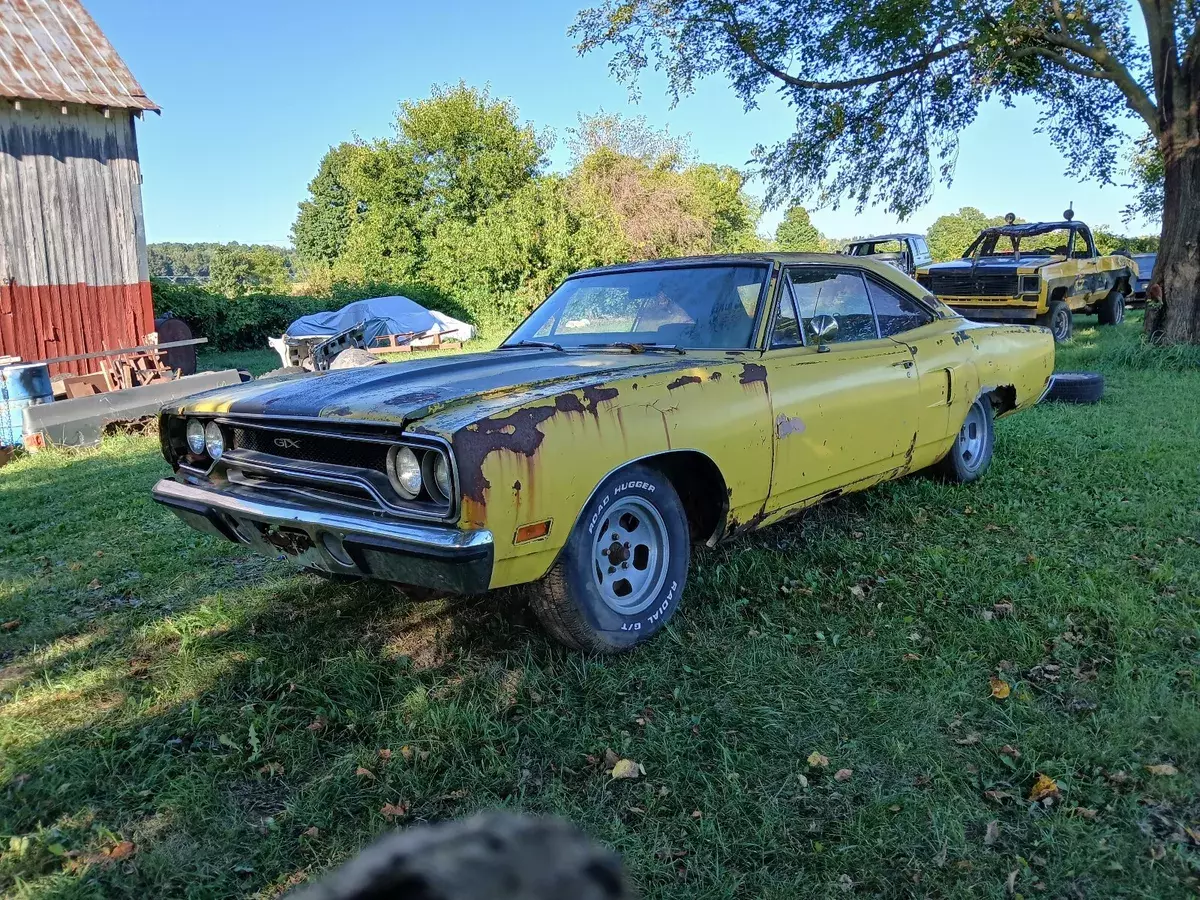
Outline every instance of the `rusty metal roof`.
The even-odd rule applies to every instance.
[[[78,0],[0,0],[0,97],[78,103],[101,106],[159,111],[159,107],[151,101],[117,52]]]

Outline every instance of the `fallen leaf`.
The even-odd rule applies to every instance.
[[[851,779],[853,774],[853,770],[849,768],[844,768],[837,771],[834,776],[835,781],[840,782],[845,782]]]
[[[606,748],[603,757],[603,766],[605,770],[610,771],[614,768],[621,758],[610,748]]]
[[[392,750],[385,748],[377,750],[379,758],[384,761],[389,761],[392,757]]]
[[[815,750],[807,757],[807,762],[810,767],[817,768],[826,768],[829,764],[829,758]]]
[[[1171,764],[1157,764],[1144,766],[1150,774],[1157,776],[1163,776],[1170,777],[1178,774],[1177,768]]]
[[[1073,815],[1087,819],[1095,819],[1098,814],[1096,810],[1083,807],[1075,807],[1069,811]]]
[[[691,813],[691,818],[698,820],[702,818],[702,814],[700,810],[696,809]]]
[[[1019,749],[1011,745],[1006,744],[1001,747],[999,751],[1002,755],[1012,758],[1014,760],[1019,760],[1022,754]]]
[[[850,594],[857,599],[865,599],[865,590],[862,585],[856,584],[849,589]]]
[[[635,779],[645,774],[644,768],[639,764],[629,759],[620,759],[614,766],[611,771],[610,776],[612,780],[625,779]]]
[[[1003,679],[998,677],[990,677],[991,697],[1002,700],[1009,697],[1011,693],[1011,685]]]
[[[1056,798],[1060,796],[1060,788],[1056,781],[1048,776],[1039,773],[1037,780],[1031,790],[1029,796],[1030,801],[1037,802],[1047,798]]]
[[[306,728],[306,730],[315,733],[324,729],[326,725],[326,719],[322,716],[317,716]]]
[[[983,796],[987,799],[998,804],[1008,800],[1016,800],[1016,795],[1009,791],[997,789],[983,791]]]
[[[110,860],[118,860],[126,858],[132,855],[136,849],[134,843],[124,840],[119,842],[111,848],[104,851],[104,855]]]
[[[7,631],[5,632],[13,631],[20,627],[21,621],[18,619],[13,619],[0,624],[0,631]]]
[[[318,828],[315,825],[306,829],[302,832],[302,836],[308,837],[314,839],[318,838],[320,833]]]
[[[408,812],[408,804],[401,802],[396,804],[387,803],[381,807],[380,812],[385,818],[392,819],[406,816]]]
[[[258,769],[259,773],[269,776],[282,776],[285,772],[284,766],[280,763],[276,762],[269,762]]]
[[[93,579],[87,586],[89,590],[95,591],[101,589],[102,585],[98,579]]]
[[[441,799],[444,801],[457,801],[465,799],[469,796],[469,791],[464,788],[460,788],[442,795]]]
[[[798,783],[801,789],[806,789],[809,785],[808,778],[802,774],[798,774],[797,777]]]
[[[997,618],[1002,618],[1011,616],[1014,611],[1014,606],[1013,602],[1004,601],[993,604],[992,610]]]
[[[425,750],[418,750],[416,755],[419,761],[424,761],[428,760],[431,754],[431,751]]]
[[[981,738],[980,733],[972,732],[965,737],[960,739],[956,739],[955,743],[959,745],[968,746],[980,744]]]
[[[984,845],[990,847],[994,845],[999,838],[1000,830],[999,822],[995,820],[987,822],[984,840]]]
[[[1165,847],[1160,843],[1155,843],[1150,848],[1150,854],[1151,858],[1157,861],[1165,858],[1166,852]]]
[[[401,755],[406,761],[410,761],[413,757],[414,753],[412,749],[409,745],[402,746],[400,751]]]
[[[913,652],[905,653],[902,660],[906,661],[917,661],[922,659],[921,655]]]
[[[1006,880],[1006,893],[1010,896],[1015,895],[1015,887],[1018,874],[1018,870],[1011,870]]]
[[[989,523],[984,526],[985,531],[992,532],[996,532],[1000,530],[999,526],[993,523]]]
[[[365,767],[359,766],[354,773],[358,776],[365,777],[371,780],[375,780],[376,778],[375,774]]]

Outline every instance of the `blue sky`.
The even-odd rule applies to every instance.
[[[431,85],[465,80],[514,101],[524,119],[558,133],[551,164],[563,168],[567,157],[566,132],[581,112],[627,112],[690,137],[700,159],[744,167],[755,145],[785,138],[796,122],[779,100],[766,96],[760,109],[746,113],[725,82],[713,78],[671,110],[662,77],[651,72],[642,79],[642,98],[635,106],[609,73],[604,54],[579,57],[566,33],[576,10],[587,2],[444,0],[438,3],[379,0],[247,0],[198,3],[155,0],[83,0],[149,94],[164,109],[161,117],[150,114],[139,126],[148,239],[152,241],[228,241],[286,243],[297,205],[326,148],[356,134],[366,138],[389,135],[399,101],[427,96]],[[1009,109],[988,107],[963,135],[953,187],[939,187],[930,203],[903,225],[921,231],[939,215],[969,204],[996,215],[1010,210],[1027,219],[1056,218],[1070,201],[1083,221],[1122,228],[1119,212],[1128,201],[1126,190],[1064,175],[1065,162],[1045,137],[1033,134],[1037,111],[1031,104]],[[841,237],[891,230],[901,224],[883,209],[815,210],[812,219],[827,235]],[[772,230],[781,213],[777,209],[764,216],[763,231]],[[1134,223],[1130,232],[1158,231],[1157,223]]]

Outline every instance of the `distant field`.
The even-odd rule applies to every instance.
[[[501,805],[566,816],[621,852],[647,898],[942,897],[1165,898],[1195,895],[1200,862],[1200,373],[1185,354],[1153,354],[1136,345],[1137,323],[1099,331],[1083,320],[1059,368],[1103,370],[1110,386],[1104,403],[1088,407],[1046,405],[999,423],[995,464],[981,484],[958,489],[918,476],[823,507],[798,521],[698,554],[681,612],[653,644],[622,658],[588,659],[550,644],[513,592],[464,601],[411,603],[382,585],[337,586],[190,531],[149,500],[149,486],[166,472],[154,437],[113,436],[94,452],[52,452],[19,459],[0,472],[0,750],[0,894],[16,897],[275,896],[352,855],[385,829]],[[611,782],[598,763],[608,749],[643,764],[643,779]],[[205,367],[275,368],[270,352],[202,356]],[[1041,775],[1055,782],[1049,805],[1028,800]]]

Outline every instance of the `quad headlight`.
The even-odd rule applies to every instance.
[[[204,454],[206,447],[206,443],[205,428],[202,422],[196,419],[189,419],[186,424],[186,441],[189,451],[196,456]]]
[[[209,456],[215,461],[220,459],[224,452],[225,446],[225,442],[223,433],[220,427],[214,422],[210,421],[204,428],[205,449],[207,450]]]
[[[452,479],[449,461],[446,455],[442,453],[437,453],[437,457],[434,467],[434,483],[445,499],[450,499],[452,488]]]
[[[404,499],[414,499],[419,495],[423,482],[420,461],[414,451],[408,447],[394,447],[389,452],[387,460],[387,470],[390,483]]]

